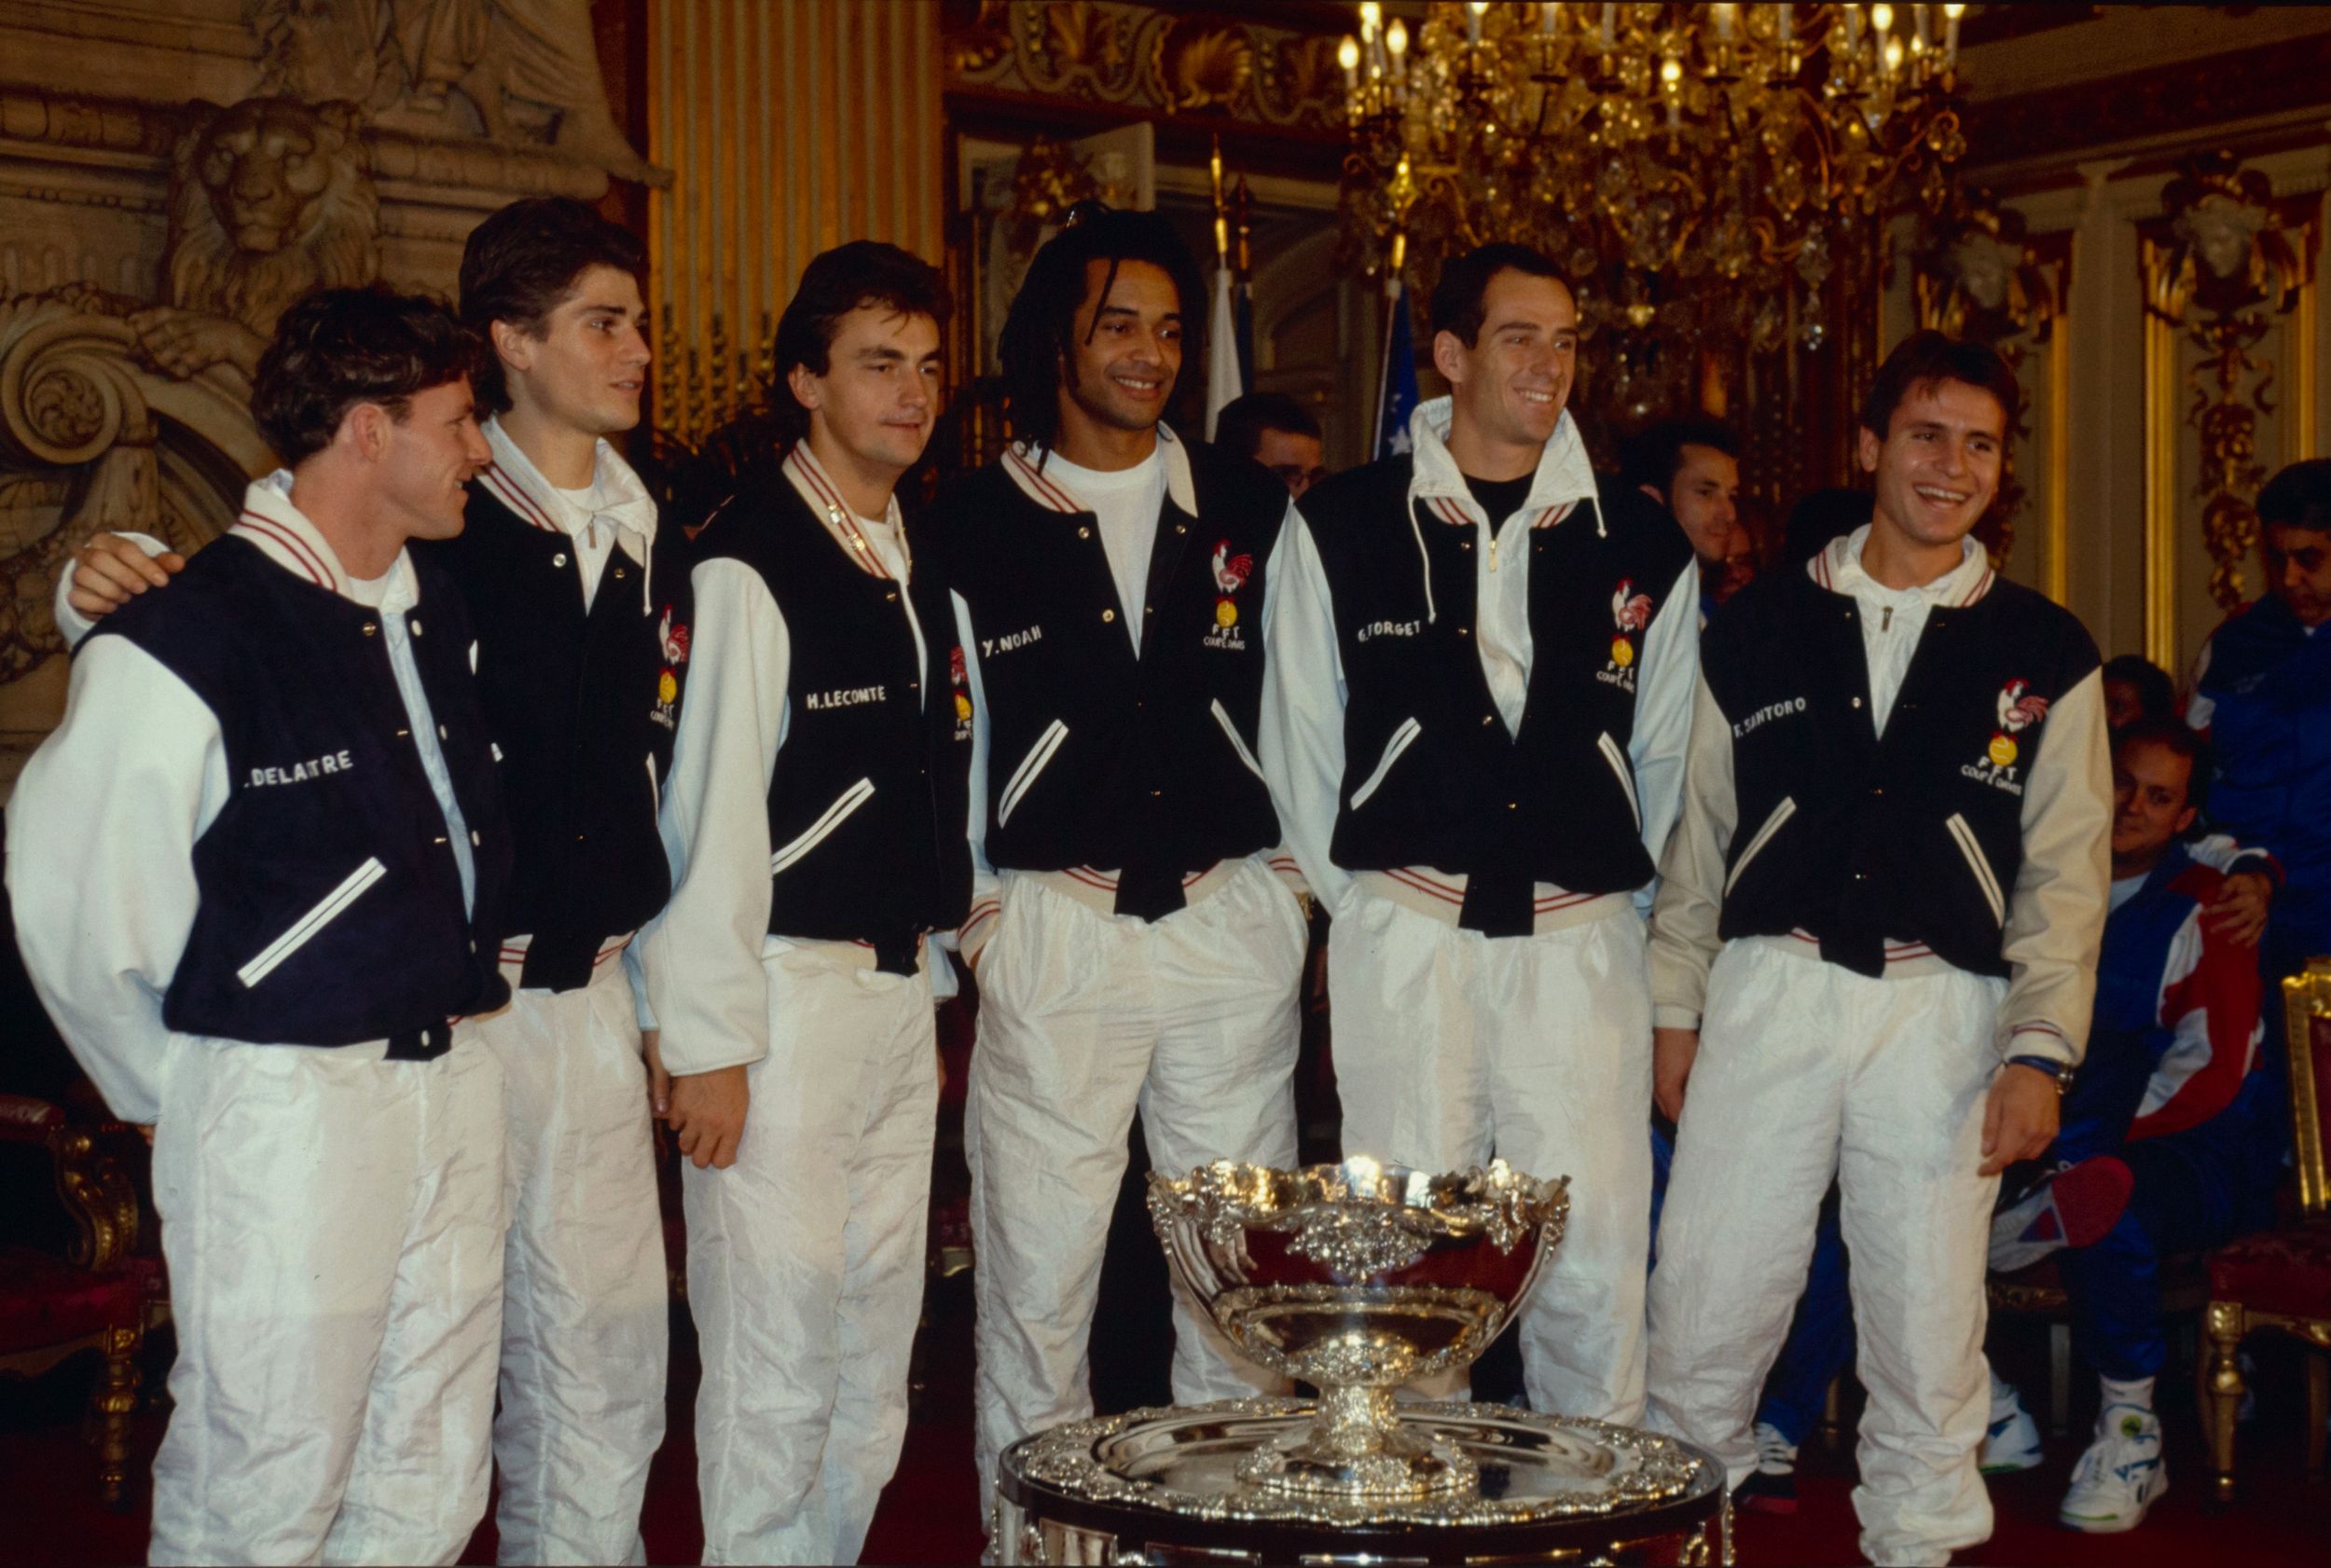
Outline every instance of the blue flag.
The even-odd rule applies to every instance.
[[[1410,452],[1409,420],[1419,401],[1411,321],[1401,283],[1396,277],[1388,287],[1388,316],[1384,367],[1377,398],[1377,433],[1373,456],[1380,458]]]

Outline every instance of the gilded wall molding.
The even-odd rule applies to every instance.
[[[2230,153],[2214,152],[2187,158],[2163,190],[2160,213],[2139,224],[2139,260],[2145,294],[2145,559],[2144,619],[2147,656],[2172,668],[2178,654],[2178,549],[2182,499],[2176,471],[2181,422],[2198,434],[2200,465],[2190,493],[2201,501],[2200,537],[2214,563],[2208,589],[2218,606],[2230,611],[2250,596],[2244,572],[2259,540],[2255,498],[2269,470],[2257,452],[2260,417],[2278,412],[2279,387],[2297,389],[2283,411],[2287,425],[2284,454],[2310,455],[2316,357],[2312,321],[2323,199],[2313,191],[2278,197],[2265,172],[2242,167]],[[2279,317],[2290,321],[2283,364],[2258,351]],[[2182,374],[2179,357],[2188,348],[2196,359]]]
[[[1069,0],[1053,5],[1026,0],[982,0],[974,19],[945,40],[946,88],[1026,95],[1109,106],[1138,116],[1207,114],[1251,129],[1310,131],[1340,141],[1345,131],[1344,90],[1334,35],[1272,24],[1247,15],[1181,11],[1109,0]]]

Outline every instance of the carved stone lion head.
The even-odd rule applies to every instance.
[[[224,109],[204,109],[181,138],[174,152],[168,268],[173,306],[234,318],[265,337],[283,309],[312,287],[363,284],[377,274],[378,198],[364,166],[359,111],[349,103],[310,105],[290,98],[252,98]]]

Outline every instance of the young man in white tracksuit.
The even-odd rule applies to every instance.
[[[1818,1208],[1833,1176],[1839,1184],[1867,1409],[1859,1431],[1861,1549],[1875,1563],[1936,1563],[1989,1535],[1993,1517],[1976,1461],[1990,1406],[1983,1340],[1985,1256],[1999,1171],[2045,1148],[2057,1128],[2059,1093],[2087,1038],[2107,889],[2111,791],[2098,655],[2077,620],[2031,591],[1998,580],[1969,531],[1994,497],[2017,398],[2014,377],[1991,350],[1923,332],[1903,342],[1880,370],[1863,410],[1859,461],[1875,478],[1874,519],[1795,571],[1759,579],[1714,618],[1703,652],[1682,817],[1663,863],[1651,954],[1660,1103],[1680,1123],[1650,1300],[1649,1422],[1715,1451],[1738,1484],[1754,1466],[1753,1409],[1805,1278]]]
[[[958,926],[969,905],[970,862],[961,830],[972,726],[942,566],[925,534],[903,524],[893,485],[919,459],[936,414],[945,296],[936,269],[893,246],[857,241],[814,258],[777,328],[778,403],[789,443],[748,468],[697,540],[694,672],[662,819],[677,883],[669,910],[643,939],[650,990],[672,1080],[669,1120],[683,1155],[690,1294],[704,1366],[696,1436],[708,1562],[855,1562],[904,1437],[909,1355],[919,1310],[938,1088],[933,996],[953,993],[947,961],[925,939]]]
[[[630,939],[662,907],[671,884],[655,822],[660,777],[669,766],[687,644],[688,592],[676,533],[659,533],[655,500],[606,438],[637,426],[647,363],[639,241],[574,199],[536,199],[503,207],[470,233],[460,271],[462,317],[490,348],[477,384],[492,461],[470,486],[466,527],[459,537],[415,546],[460,587],[479,640],[476,675],[513,824],[515,862],[499,958],[513,1005],[462,1024],[498,1057],[506,1081],[510,1214],[496,1435],[498,1561],[506,1564],[644,1561],[639,1525],[649,1464],[664,1435],[669,1309],[652,1145],[650,1068],[655,1045]],[[69,630],[168,576],[129,542],[99,541],[59,601],[59,623]]]
[[[1160,422],[1182,366],[1185,315],[1203,297],[1185,251],[1154,214],[1099,211],[1078,220],[1037,254],[1001,337],[1020,442],[957,487],[940,508],[977,731],[970,799],[976,889],[961,948],[977,961],[982,1001],[966,1110],[977,1275],[976,1444],[984,1500],[992,1499],[998,1454],[1022,1436],[1092,1413],[1088,1352],[1104,1245],[1138,1107],[1155,1170],[1179,1175],[1216,1158],[1290,1165],[1297,1153],[1291,1091],[1305,925],[1271,798],[1254,756],[1264,654],[1262,633],[1289,497],[1265,469],[1184,441]],[[1184,1403],[1250,1395],[1270,1385],[1178,1291],[1173,1392]]]
[[[1415,410],[1409,451],[1329,480],[1304,494],[1269,628],[1270,670],[1262,748],[1301,868],[1331,908],[1329,985],[1345,1152],[1441,1172],[1501,1158],[1533,1176],[1573,1177],[1568,1230],[1520,1324],[1528,1398],[1537,1410],[1623,1422],[1639,1417],[1643,1396],[1642,1300],[1648,1242],[1650,1021],[1638,893],[1647,887],[1676,812],[1695,658],[1698,599],[1691,545],[1664,510],[1629,488],[1597,485],[1576,424],[1565,412],[1577,341],[1576,302],[1550,261],[1523,246],[1495,244],[1451,261],[1432,296],[1433,359],[1453,392]]]
[[[8,815],[8,882],[28,972],[63,1036],[117,1116],[154,1127],[154,1186],[178,1338],[171,1421],[155,1465],[151,1560],[166,1563],[453,1562],[485,1509],[505,1216],[502,1070],[490,1051],[450,1021],[503,1005],[509,990],[492,964],[512,854],[488,733],[470,670],[476,651],[458,588],[406,543],[461,531],[466,482],[490,460],[466,382],[477,346],[440,305],[372,289],[315,294],[285,313],[255,377],[254,414],[289,468],[250,485],[238,523],[191,560],[175,585],[123,609],[76,652],[65,721],[26,765]]]

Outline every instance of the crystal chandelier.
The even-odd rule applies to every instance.
[[[1520,240],[1552,254],[1574,279],[1586,330],[1622,420],[1697,402],[1719,409],[1743,357],[1822,347],[1839,302],[1874,299],[1884,216],[1913,198],[1938,210],[1949,196],[1949,168],[1965,151],[1953,90],[1962,6],[1430,3],[1416,35],[1373,3],[1360,6],[1360,34],[1341,44],[1351,118],[1344,198],[1348,230],[1370,271],[1414,257],[1429,274],[1441,258],[1491,240]]]

